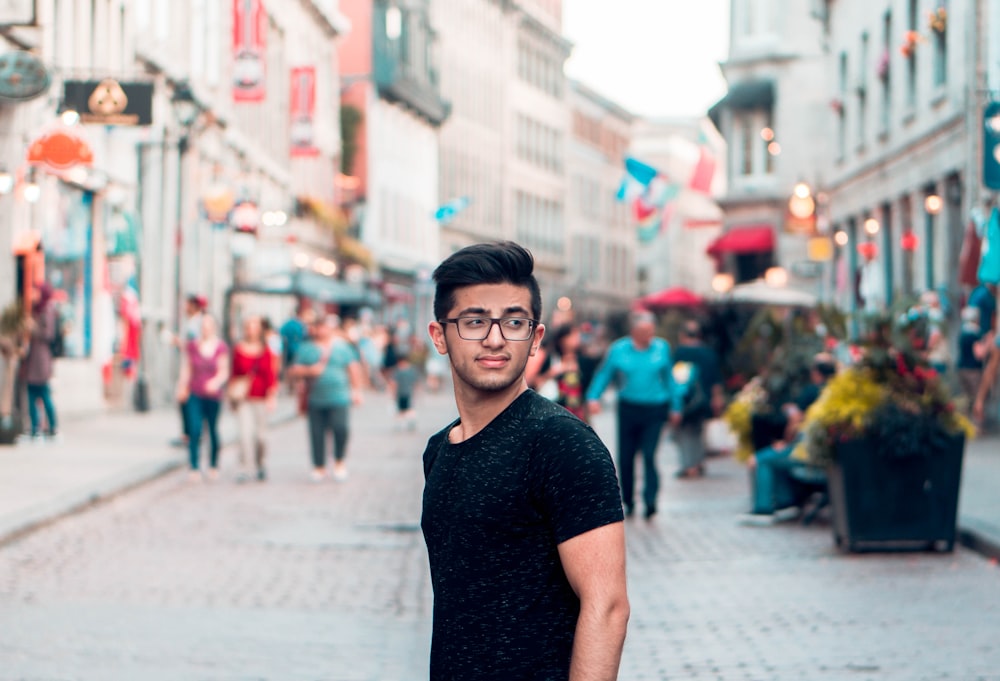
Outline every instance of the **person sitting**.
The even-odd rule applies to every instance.
[[[753,473],[752,511],[740,519],[746,524],[768,524],[798,518],[803,501],[797,471],[805,465],[791,458],[792,453],[801,438],[800,427],[806,411],[819,396],[826,383],[836,372],[836,366],[832,357],[823,353],[815,357],[810,373],[810,384],[805,387],[792,403],[784,405],[778,414],[768,417],[769,423],[756,423],[758,433],[772,433],[771,438],[755,441],[756,451],[748,463]],[[810,480],[810,487],[815,485],[815,480]]]

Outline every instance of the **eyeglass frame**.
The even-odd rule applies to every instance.
[[[438,322],[442,324],[450,323],[455,325],[457,333],[460,339],[473,342],[480,342],[486,340],[492,332],[494,325],[498,327],[504,340],[511,342],[524,342],[532,339],[537,328],[540,323],[540,320],[524,317],[511,316],[498,318],[493,318],[482,316],[469,315],[464,317],[448,318],[439,319]],[[467,338],[462,335],[459,322],[466,319],[477,319],[491,322],[485,334],[480,338]],[[520,338],[510,339],[505,335],[501,322],[507,320],[521,320],[529,323],[530,331],[525,338]]]

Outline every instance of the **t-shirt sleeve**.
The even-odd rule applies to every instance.
[[[551,519],[554,536],[557,544],[594,529],[623,520],[622,504],[616,471],[610,454],[602,442],[590,428],[568,413],[547,419],[536,441],[534,476],[534,494],[544,514]]]
[[[320,357],[320,351],[318,346],[313,343],[309,343],[299,347],[295,352],[294,363],[301,365],[312,365],[319,361]]]

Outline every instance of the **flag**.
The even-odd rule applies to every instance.
[[[233,0],[233,82],[233,99],[237,102],[262,102],[266,96],[266,64],[265,60],[267,27],[267,14],[262,0]]]
[[[292,67],[290,76],[291,88],[290,103],[290,157],[310,157],[319,155],[319,150],[314,141],[315,123],[316,85],[316,70],[314,66]]]
[[[653,167],[628,156],[624,161],[625,171],[616,196],[619,202],[631,203],[642,194],[660,173]]]
[[[699,158],[688,184],[689,188],[694,191],[706,194],[710,193],[713,180],[716,168],[716,159],[706,145],[699,146]]]
[[[463,196],[451,200],[439,207],[434,214],[434,219],[442,225],[448,224],[471,203],[471,197]]]

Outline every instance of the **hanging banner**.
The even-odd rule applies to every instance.
[[[235,102],[259,102],[264,100],[266,95],[265,69],[265,57],[267,22],[267,17],[262,0],[234,0],[233,29],[233,97]]]
[[[290,118],[290,156],[295,157],[310,157],[319,155],[319,150],[315,145],[314,135],[315,131],[314,121],[315,115],[316,91],[316,71],[314,66],[304,66],[291,69]]]

